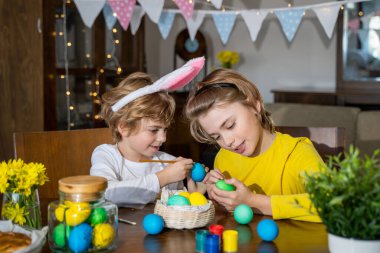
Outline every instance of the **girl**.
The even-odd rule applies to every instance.
[[[214,168],[206,177],[203,182],[207,184],[207,191],[210,197],[231,211],[239,204],[246,204],[252,207],[256,213],[272,215],[274,219],[283,219],[288,218],[307,221],[320,222],[320,218],[310,212],[311,203],[305,191],[303,181],[299,174],[304,171],[317,171],[323,163],[322,160],[309,139],[305,138],[296,138],[274,131],[274,126],[269,113],[265,109],[261,96],[256,86],[241,75],[231,70],[219,69],[208,75],[202,82],[198,83],[196,92],[189,96],[185,110],[186,117],[189,119],[192,136],[199,142],[213,144],[218,144],[221,148],[215,159]],[[218,189],[215,185],[216,181],[227,178],[226,182],[234,185],[237,189],[231,192]]]
[[[165,187],[171,190],[183,189],[182,180],[186,178],[193,164],[193,160],[180,157],[176,158],[159,150],[161,146],[166,140],[166,132],[173,118],[175,110],[175,101],[166,91],[173,87],[177,88],[186,84],[198,73],[200,69],[190,67],[186,65],[153,83],[149,75],[138,72],[130,75],[117,86],[102,96],[102,105],[101,114],[112,131],[113,137],[116,143],[115,145],[104,144],[97,147],[92,154],[90,174],[104,177],[108,179],[108,187],[105,193],[107,199],[119,205],[129,206],[142,205],[154,201],[161,188]],[[194,181],[188,178],[188,188],[190,192],[198,190]],[[167,165],[159,160],[175,160],[175,163]],[[144,163],[139,161],[146,160],[158,160],[152,163]],[[204,60],[202,57],[201,62],[203,67]],[[202,192],[205,193],[205,186]]]

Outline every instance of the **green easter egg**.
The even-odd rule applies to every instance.
[[[174,195],[170,197],[169,198],[167,204],[169,206],[185,206],[190,205],[190,203],[189,199],[183,196],[179,195]]]
[[[234,185],[230,184],[227,184],[224,180],[220,180],[216,182],[216,187],[222,190],[229,191],[234,191],[236,189]]]
[[[93,226],[97,224],[99,224],[104,223],[107,219],[107,210],[106,212],[105,208],[100,207],[93,209],[93,210],[90,215],[88,219],[88,222]]]
[[[247,224],[252,221],[253,215],[253,213],[252,208],[247,205],[243,204],[241,204],[237,206],[234,211],[234,217],[237,223],[238,222],[240,224]]]
[[[65,247],[66,243],[66,239],[68,239],[70,233],[70,229],[71,230],[69,226],[66,226],[66,230],[64,224],[60,223],[54,228],[53,233],[53,240],[55,244],[59,247]],[[66,238],[65,236],[66,233]]]

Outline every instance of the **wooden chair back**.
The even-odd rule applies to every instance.
[[[342,127],[297,127],[283,126],[279,126],[275,128],[279,132],[288,134],[294,137],[308,137],[312,141],[314,146],[322,158],[326,161],[330,155],[336,155],[344,151],[345,143],[345,129]]]
[[[24,132],[14,133],[14,154],[15,158],[20,158],[27,162],[36,162],[44,164],[46,168],[49,181],[43,186],[39,188],[39,192],[40,198],[49,199],[58,199],[58,180],[65,177],[79,175],[88,175],[91,164],[91,156],[94,149],[99,145],[106,143],[113,143],[111,132],[110,128],[97,128],[95,129],[89,129],[65,131]]]

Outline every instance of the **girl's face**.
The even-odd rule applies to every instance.
[[[210,136],[223,148],[248,157],[257,155],[258,150],[260,150],[261,140],[263,133],[263,129],[255,113],[258,114],[254,109],[254,108],[246,106],[239,102],[234,102],[225,105],[215,106],[210,109],[203,115],[199,118],[199,122],[202,127],[207,133]]]
[[[149,159],[159,150],[161,145],[166,141],[167,126],[159,121],[154,121],[151,119],[143,118],[140,123],[140,128],[135,132],[129,134],[128,130],[124,128],[122,130],[119,126],[119,131],[122,135],[122,139],[119,145],[123,155],[129,160],[138,162],[142,159]]]

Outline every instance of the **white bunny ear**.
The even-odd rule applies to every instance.
[[[188,84],[199,73],[203,66],[205,61],[205,57],[200,57],[191,60],[181,67],[166,75],[162,77],[151,85],[149,85],[132,92],[121,99],[116,103],[112,107],[112,111],[115,112],[130,102],[142,96],[165,90],[167,91],[174,90],[181,88]]]

